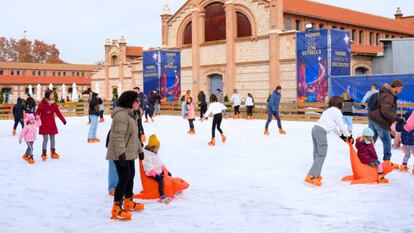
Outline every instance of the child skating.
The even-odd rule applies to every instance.
[[[408,165],[408,161],[412,154],[414,154],[414,130],[408,131],[405,130],[406,123],[412,114],[411,110],[404,115],[405,121],[401,121],[397,123],[396,128],[397,132],[401,132],[401,138],[403,146],[404,151],[405,149],[405,154],[402,165],[401,164],[400,170],[401,172],[405,172],[409,170]],[[413,167],[412,173],[414,176],[414,169]]]
[[[187,98],[187,102],[185,118],[187,119],[189,123],[189,127],[190,127],[188,132],[187,133],[187,134],[194,135],[195,133],[194,120],[195,122],[195,105],[193,101],[192,97],[188,97],[190,98]]]
[[[20,135],[19,140],[19,142],[21,145],[23,138],[27,145],[27,148],[25,153],[22,158],[30,164],[34,164],[35,162],[33,156],[33,146],[36,139],[37,130],[41,125],[42,124],[40,119],[38,116],[36,117],[31,113],[27,114],[27,120],[26,125],[23,129]]]
[[[211,113],[214,115],[212,125],[212,136],[211,140],[208,144],[208,145],[213,146],[215,146],[215,133],[216,127],[219,132],[220,132],[223,144],[226,140],[227,139],[223,132],[221,128],[221,124],[223,117],[223,115],[222,115],[226,108],[222,103],[218,102],[217,96],[213,94],[212,94],[210,98],[210,104],[207,111],[202,120],[206,119]]]
[[[384,174],[382,164],[378,159],[378,158],[374,145],[374,139],[373,141],[374,132],[368,127],[364,129],[361,137],[357,138],[356,142],[357,154],[361,162],[362,163],[378,169],[378,183],[388,183],[388,179],[384,178]]]
[[[354,142],[343,122],[343,116],[341,111],[343,106],[343,100],[340,96],[335,96],[330,99],[329,103],[329,107],[323,112],[319,120],[313,128],[312,130],[313,150],[313,164],[304,182],[317,186],[322,186],[322,180],[321,173],[324,162],[327,155],[328,148],[328,144],[327,135],[332,132],[338,135],[343,141],[348,142]]]
[[[165,195],[164,188],[164,171],[171,175],[162,161],[158,154],[160,147],[160,142],[156,135],[151,135],[149,138],[148,144],[145,148],[144,153],[144,158],[142,161],[143,167],[146,175],[150,177],[155,180],[158,184],[158,190],[160,195],[159,202],[161,203],[170,204],[171,199]]]

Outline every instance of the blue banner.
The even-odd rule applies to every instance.
[[[328,95],[328,34],[328,30],[315,30],[313,31],[297,33],[296,41],[297,53],[297,78],[298,102],[318,102],[322,103],[327,101]]]
[[[147,97],[148,96],[150,91],[159,91],[159,80],[160,76],[159,71],[159,62],[158,51],[144,51],[143,56],[143,79],[144,93]]]
[[[402,92],[398,96],[398,103],[410,104],[414,104],[414,74],[401,74],[397,75],[381,75],[359,76],[330,77],[330,96],[341,96],[344,91],[348,91],[352,98],[356,100],[357,102],[361,102],[367,91],[369,91],[371,84],[376,83],[379,89],[386,83],[391,84],[393,80],[398,79],[402,80],[404,84],[404,88]]]
[[[181,60],[179,51],[161,51],[162,70],[161,83],[161,96],[164,100],[171,101],[176,101],[180,98],[181,90],[180,76]]]
[[[330,65],[330,76],[350,75],[351,53],[350,39],[350,35],[348,31],[340,30],[330,30],[330,49],[331,55],[330,60],[331,58]]]

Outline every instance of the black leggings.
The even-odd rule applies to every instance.
[[[156,175],[155,177],[151,177],[158,183],[158,188],[160,196],[164,196],[165,195],[164,188],[164,176],[162,172],[160,175]]]
[[[215,138],[215,129],[217,128],[218,131],[222,134],[223,134],[223,132],[221,128],[222,116],[222,114],[220,113],[216,114],[215,114],[213,119],[212,128],[212,138]]]
[[[23,129],[24,127],[24,119],[23,118],[21,119],[16,119],[14,120],[14,124],[13,128],[14,130],[17,129],[18,124],[20,123]]]
[[[190,129],[194,129],[194,120],[196,119],[188,119],[189,123]]]
[[[253,116],[253,106],[247,106],[247,116]]]
[[[203,118],[204,115],[207,111],[207,103],[202,103],[200,107],[200,118]]]
[[[114,201],[118,202],[122,201],[124,197],[129,198],[133,197],[133,184],[135,173],[135,164],[134,160],[128,160],[124,162],[126,164],[121,165],[119,161],[114,161],[116,167],[119,180],[119,181],[116,187],[114,197]]]
[[[240,106],[234,106],[234,114],[236,115],[240,115],[240,109],[239,111]]]

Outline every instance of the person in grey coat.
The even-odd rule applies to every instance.
[[[286,131],[283,130],[279,111],[279,107],[281,99],[281,94],[282,88],[281,86],[277,86],[275,90],[273,92],[268,103],[267,108],[268,118],[265,127],[264,135],[266,135],[266,136],[270,134],[268,130],[269,124],[271,123],[273,116],[276,118],[280,134],[286,134]]]

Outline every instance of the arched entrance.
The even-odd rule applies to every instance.
[[[366,75],[370,72],[369,71],[367,68],[363,67],[357,67],[355,70],[355,75]]]
[[[224,83],[223,82],[223,76],[219,74],[213,74],[208,76],[210,81],[210,95],[213,94],[214,94],[218,91],[215,90],[219,89],[223,90]]]

